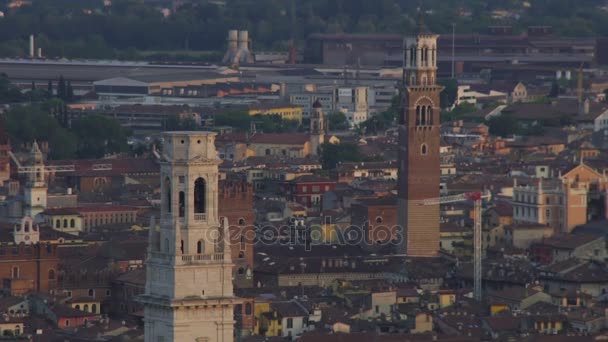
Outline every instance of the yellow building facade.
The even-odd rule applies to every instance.
[[[303,116],[303,108],[299,106],[288,105],[274,106],[265,106],[262,105],[258,106],[253,106],[248,109],[248,113],[250,116],[261,115],[277,115],[284,120],[294,120],[301,124]]]
[[[74,235],[78,235],[80,232],[84,231],[83,220],[81,215],[77,213],[67,213],[57,215],[45,214],[43,213],[46,223],[55,230]]]

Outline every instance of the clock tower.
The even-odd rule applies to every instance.
[[[437,35],[426,32],[420,22],[415,36],[406,38],[404,42],[404,54],[403,87],[401,91],[402,108],[399,119],[399,143],[398,208],[398,221],[403,230],[402,245],[400,252],[416,257],[436,257],[439,249],[439,220],[440,216],[439,205],[422,205],[424,199],[439,197],[440,174],[440,92],[444,88],[436,84],[437,64]]]

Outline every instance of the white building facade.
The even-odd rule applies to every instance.
[[[218,215],[218,166],[221,162],[214,146],[215,133],[201,132],[167,132],[163,134],[164,142],[161,167],[161,213],[160,230],[155,229],[156,224],[151,224],[146,277],[146,292],[139,299],[144,304],[145,342],[191,341],[196,342],[234,342],[234,329],[233,308],[239,301],[233,295],[231,254],[229,245],[228,222],[220,222]]]

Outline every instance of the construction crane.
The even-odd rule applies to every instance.
[[[482,200],[491,198],[490,192],[470,192],[461,194],[421,200],[420,205],[438,205],[457,202],[468,201],[474,201],[474,284],[474,297],[477,301],[481,301],[482,297],[482,265],[481,261],[482,257],[482,218],[481,220],[482,212]]]
[[[76,170],[74,164],[58,165],[52,165],[48,166],[43,164],[27,166],[22,166],[18,159],[13,153],[9,151],[8,154],[15,164],[17,168],[17,172],[21,174],[27,174],[39,172],[51,173],[64,172],[73,172]],[[112,170],[112,164],[94,164],[90,167],[92,171],[103,171]]]

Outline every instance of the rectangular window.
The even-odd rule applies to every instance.
[[[302,188],[302,192],[305,193],[307,192],[307,186],[303,186]]]
[[[377,304],[375,307],[375,313],[378,314],[379,312],[379,307]]]
[[[312,188],[312,192],[315,193],[321,192],[320,191],[320,186],[313,186]]]
[[[288,318],[287,321],[287,329],[292,329],[293,327],[293,318]]]

